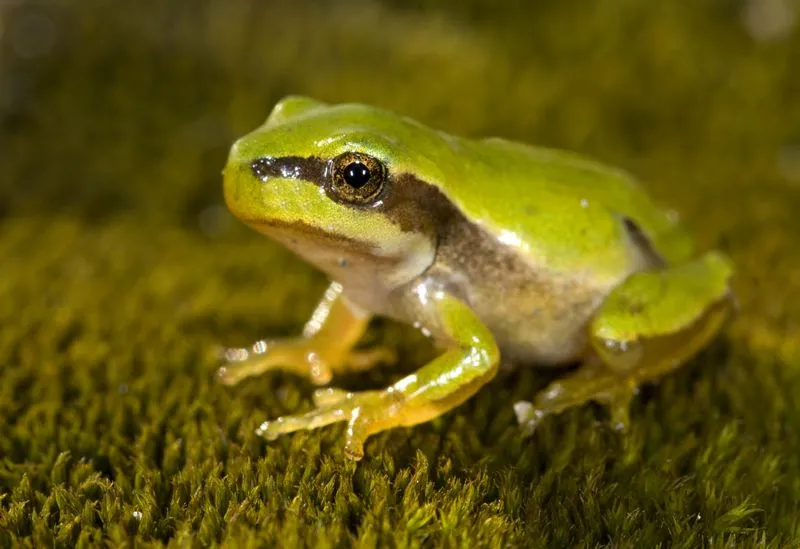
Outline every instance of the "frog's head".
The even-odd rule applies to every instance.
[[[249,225],[279,241],[344,284],[350,280],[362,283],[377,279],[385,286],[393,286],[408,281],[425,270],[434,259],[438,229],[451,210],[437,183],[456,143],[447,137],[388,111],[357,104],[329,105],[308,98],[292,96],[279,101],[262,127],[237,141],[232,147],[224,173],[225,200],[232,213]]]

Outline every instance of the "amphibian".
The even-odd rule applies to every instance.
[[[608,404],[614,425],[626,426],[630,401],[640,384],[660,377],[682,364],[713,338],[731,311],[731,261],[715,250],[696,256],[690,237],[671,214],[656,206],[631,176],[572,153],[528,146],[496,138],[474,140],[455,137],[382,109],[358,104],[333,105],[293,95],[277,103],[265,124],[232,145],[224,175],[224,195],[230,211],[242,221],[284,245],[331,277],[331,284],[301,336],[257,343],[250,350],[231,353],[219,376],[228,385],[275,368],[295,372],[323,386],[338,372],[364,369],[388,357],[385,349],[354,349],[372,317],[378,315],[416,326],[432,337],[441,350],[435,359],[385,389],[353,393],[331,388],[315,391],[313,411],[266,421],[258,431],[267,438],[346,420],[345,451],[350,458],[361,459],[366,438],[383,430],[428,421],[463,403],[494,377],[501,359],[542,366],[559,366],[578,362],[582,365],[516,409],[520,420],[530,429],[546,416],[592,400]]]

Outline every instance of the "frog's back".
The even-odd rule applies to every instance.
[[[654,205],[640,187],[626,174],[567,152],[534,147],[497,138],[474,140],[455,137],[389,111],[359,104],[327,105],[316,103],[284,126],[269,126],[264,135],[274,156],[291,156],[307,149],[309,155],[329,158],[356,144],[366,152],[384,160],[399,174],[408,174],[435,187],[472,222],[541,267],[572,273],[588,270],[595,278],[609,280],[619,278],[632,232],[640,232],[656,252],[668,262],[681,262],[691,253],[689,242],[680,229],[664,212]],[[264,148],[263,140],[251,139],[252,145],[260,151]]]
[[[458,188],[451,198],[463,212],[502,242],[515,246],[519,253],[556,270],[571,272],[588,270],[595,276],[617,278],[621,269],[628,270],[632,247],[646,247],[669,263],[684,261],[692,252],[690,239],[673,218],[655,204],[630,175],[566,151],[534,147],[497,138],[477,141],[457,139],[452,145],[466,150],[463,176],[453,179]],[[450,194],[445,182],[443,192]]]
[[[447,172],[439,188],[464,215],[448,225],[440,238],[436,263],[429,276],[441,276],[444,281],[458,280],[463,297],[491,329],[506,356],[522,358],[540,364],[560,364],[581,358],[588,347],[585,326],[609,292],[634,272],[669,262],[680,262],[690,254],[690,242],[674,221],[657,207],[628,175],[566,152],[530,147],[497,139],[470,141],[445,136],[460,163],[444,166]]]

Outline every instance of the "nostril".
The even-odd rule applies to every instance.
[[[271,158],[261,158],[250,163],[250,169],[257,178],[264,180],[274,174],[274,168],[275,160]]]

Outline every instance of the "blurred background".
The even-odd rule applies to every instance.
[[[766,544],[799,541],[800,415],[794,402],[800,388],[800,3],[795,0],[606,1],[199,0],[0,0],[0,545],[24,538],[70,542],[133,537],[165,542],[186,535],[208,543],[261,535],[290,544],[353,541],[520,543],[533,539],[545,545],[686,543],[710,539]],[[215,344],[241,345],[263,336],[296,333],[326,285],[321,275],[231,218],[222,201],[220,173],[232,140],[261,124],[277,100],[290,92],[332,102],[359,101],[397,110],[431,126],[466,136],[496,135],[547,146],[572,149],[637,174],[660,203],[679,212],[703,248],[723,248],[738,265],[735,287],[743,308],[721,343],[651,392],[633,410],[637,425],[626,443],[599,428],[604,412],[588,406],[553,419],[531,442],[518,436],[509,402],[530,396],[545,380],[528,373],[502,381],[438,423],[376,437],[366,450],[376,456],[356,473],[342,468],[339,429],[263,442],[251,433],[263,418],[308,407],[309,386],[289,376],[267,376],[228,390],[214,383]],[[406,371],[420,364],[428,352],[414,333],[380,322],[369,337],[398,342]],[[426,476],[413,506],[397,487],[395,504],[369,503],[370,482],[402,487],[423,469]],[[350,387],[379,386],[399,372],[388,368],[344,383]],[[330,510],[319,484],[356,491]],[[292,500],[302,507],[295,517],[284,508]],[[453,504],[450,523],[439,513]],[[241,515],[239,530],[226,524]]]
[[[0,98],[3,127],[3,205],[8,212],[39,212],[49,204],[57,211],[94,218],[120,211],[145,211],[151,215],[195,216],[219,200],[219,173],[231,140],[261,123],[277,99],[288,93],[302,93],[333,102],[360,101],[392,108],[449,131],[471,135],[496,134],[538,143],[576,149],[637,171],[659,191],[663,187],[702,193],[724,180],[727,188],[747,189],[790,185],[800,179],[798,152],[797,4],[791,0],[704,0],[691,6],[619,0],[607,3],[563,2],[290,1],[148,2],[3,0],[0,9],[3,41]]]

